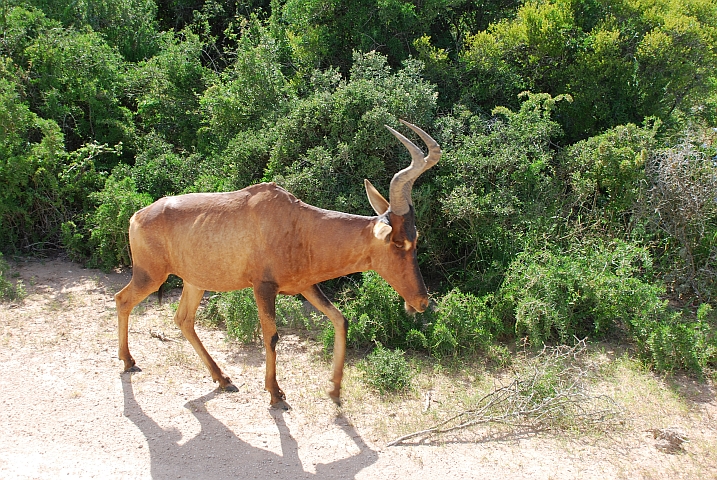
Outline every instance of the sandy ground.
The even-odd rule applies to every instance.
[[[675,404],[644,397],[645,410],[676,404],[676,410],[631,421],[631,427],[620,432],[581,436],[518,432],[496,435],[483,431],[462,432],[459,436],[422,440],[407,446],[385,447],[386,441],[395,438],[405,406],[399,401],[387,406],[361,402],[349,394],[343,410],[335,407],[323,392],[331,365],[316,356],[316,345],[299,336],[283,333],[278,347],[279,382],[292,408],[287,411],[268,408],[269,395],[263,391],[263,353],[259,345],[241,345],[226,341],[222,331],[198,327],[198,334],[211,354],[239,388],[239,393],[220,393],[191,348],[171,322],[171,303],[180,293],[173,292],[165,305],[158,307],[155,295],[136,308],[130,322],[130,350],[143,371],[133,374],[120,373],[122,364],[116,357],[116,321],[113,294],[129,281],[129,272],[104,273],[61,260],[19,262],[16,267],[29,295],[21,302],[0,304],[0,479],[117,478],[295,479],[310,478],[404,479],[409,478],[596,478],[717,478],[717,404],[713,385],[694,383]],[[681,430],[690,441],[676,452],[667,452],[647,429],[651,427]],[[149,334],[160,331],[171,340],[163,341]]]

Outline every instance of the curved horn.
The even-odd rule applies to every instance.
[[[401,119],[400,121],[420,136],[428,148],[429,152],[428,156],[424,157],[423,151],[404,136],[386,124],[386,127],[392,134],[398,138],[409,151],[413,160],[410,165],[395,174],[390,184],[389,194],[390,208],[392,212],[398,215],[405,215],[409,210],[412,205],[411,192],[413,184],[418,177],[424,172],[435,165],[439,161],[441,154],[441,149],[437,142],[424,131],[418,127]]]

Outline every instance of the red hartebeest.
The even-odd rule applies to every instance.
[[[229,291],[252,287],[258,309],[266,353],[265,389],[270,393],[272,406],[286,397],[276,381],[276,345],[278,337],[275,321],[275,299],[278,294],[301,294],[333,322],[335,333],[332,387],[328,393],[339,404],[346,344],[347,320],[319,289],[319,282],[356,272],[375,270],[402,296],[408,312],[423,311],[428,307],[428,295],[416,258],[417,233],[411,195],[412,185],[419,175],[436,164],[441,155],[440,145],[421,129],[402,120],[404,124],[417,133],[427,145],[429,153],[425,159],[420,148],[392,128],[386,127],[411,151],[412,165],[396,173],[391,182],[388,201],[365,179],[365,186],[369,201],[378,216],[367,217],[320,209],[304,203],[273,183],[265,183],[226,193],[197,193],[163,198],[135,213],[130,221],[129,234],[133,265],[132,280],[115,297],[118,315],[119,355],[127,372],[137,367],[128,347],[128,318],[132,309],[147,296],[158,289],[171,273],[183,278],[184,286],[174,320],[210,371],[213,379],[223,390],[237,391],[229,377],[223,373],[203,346],[194,329],[195,313],[205,290]]]

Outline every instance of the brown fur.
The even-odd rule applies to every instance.
[[[265,183],[228,193],[198,193],[163,198],[134,214],[130,221],[129,235],[133,264],[133,277],[129,284],[115,296],[118,314],[119,358],[123,360],[126,372],[136,367],[128,347],[128,318],[131,310],[149,294],[159,289],[170,273],[183,278],[184,287],[174,320],[222,388],[236,391],[235,387],[206,351],[194,329],[195,314],[205,290],[229,291],[253,287],[266,351],[265,389],[270,392],[272,406],[286,397],[276,382],[276,345],[278,337],[275,321],[275,299],[278,294],[294,295],[300,293],[331,320],[335,331],[332,387],[328,394],[339,404],[348,326],[346,319],[321,291],[318,282],[357,272],[375,269],[404,299],[407,312],[423,311],[428,305],[427,291],[416,258],[417,235],[414,212],[410,195],[413,183],[420,174],[437,163],[441,155],[440,146],[422,129],[400,120],[420,136],[429,148],[429,155],[424,158],[421,149],[395,130],[388,128],[408,149],[412,158],[411,165],[394,175],[390,189],[398,213],[392,212],[389,202],[366,180],[365,185],[368,198],[378,217],[365,217],[321,209],[305,204],[274,183]]]
[[[388,239],[377,239],[372,230],[381,217],[365,217],[320,209],[306,204],[273,183],[250,186],[237,192],[193,194],[164,198],[135,213],[130,222],[130,242],[134,267],[132,280],[116,297],[119,321],[119,357],[125,362],[125,370],[135,366],[127,346],[127,324],[129,311],[150,293],[156,291],[171,273],[183,278],[184,288],[175,321],[210,370],[212,377],[223,388],[231,388],[231,381],[214,362],[202,345],[194,330],[194,317],[204,290],[227,291],[253,287],[259,310],[267,358],[266,388],[271,394],[271,404],[277,403],[283,396],[275,377],[276,337],[274,302],[277,293],[289,295],[301,293],[334,323],[336,335],[332,398],[338,402],[345,354],[347,324],[344,317],[321,292],[317,284],[324,280],[371,269],[383,276],[405,299],[409,310],[423,311],[427,305],[427,292],[416,261],[416,235],[412,211],[403,217],[384,212],[392,228]]]

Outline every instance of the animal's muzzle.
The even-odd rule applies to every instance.
[[[421,313],[427,309],[429,305],[429,301],[428,297],[419,300],[415,305],[410,304],[406,301],[404,305],[406,312],[410,314]]]

